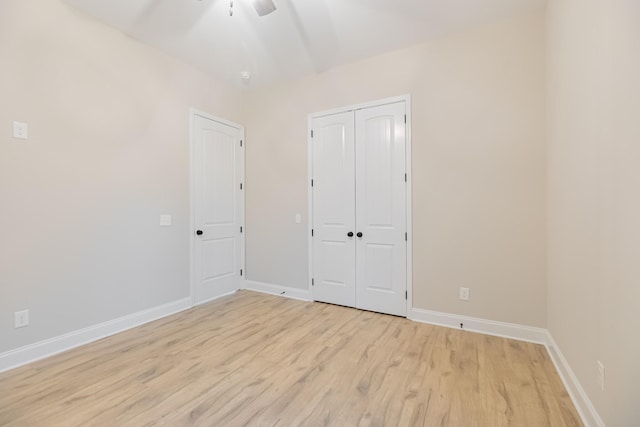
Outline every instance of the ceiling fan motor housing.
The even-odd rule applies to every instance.
[[[276,7],[272,0],[253,0],[253,5],[256,11],[259,16],[263,16],[268,14],[271,13],[276,10]]]

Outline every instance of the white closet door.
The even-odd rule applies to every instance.
[[[356,232],[363,235],[356,238],[356,307],[395,315],[406,316],[406,229],[406,160],[405,102],[379,106],[356,111]]]
[[[314,300],[355,307],[355,237],[349,237],[348,233],[354,233],[355,210],[354,141],[354,112],[347,112],[313,119],[312,125],[313,133],[312,141],[313,195],[313,273],[314,281],[313,294]]]

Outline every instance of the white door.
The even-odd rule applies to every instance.
[[[243,200],[241,188],[243,173],[242,127],[230,125],[201,114],[193,113],[192,132],[193,143],[192,152],[195,241],[194,246],[194,303],[200,304],[239,289],[242,265],[242,218]]]
[[[355,306],[355,208],[354,132],[354,116],[352,111],[318,118],[313,123],[312,153],[313,231],[312,243],[314,274],[313,296],[315,300],[349,306]]]
[[[312,122],[312,213],[313,217],[312,258],[313,294],[315,300],[397,315],[406,316],[407,280],[406,201],[406,144],[405,101],[314,118]]]
[[[396,315],[406,316],[406,255],[407,251],[406,232],[406,203],[405,104],[403,102],[387,105],[363,109],[356,111],[356,275],[357,279],[356,294],[356,307]]]

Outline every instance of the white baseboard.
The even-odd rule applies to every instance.
[[[575,407],[581,417],[585,427],[604,427],[606,426],[596,410],[578,379],[573,372],[569,364],[560,350],[552,335],[548,332],[548,340],[547,349],[559,375],[573,402]]]
[[[241,288],[243,289],[290,298],[303,301],[311,301],[313,300],[311,292],[308,290],[277,285],[253,281],[249,280],[245,280]]]
[[[545,329],[477,318],[413,308],[411,320],[441,326],[464,330],[513,339],[547,345],[548,343],[548,331]],[[460,326],[461,322],[463,325],[462,329]]]
[[[193,307],[198,306],[206,304],[231,295],[235,294],[239,289],[237,289],[218,295],[214,296],[205,300],[197,302],[194,302]]]
[[[155,307],[95,325],[42,341],[0,354],[0,373],[83,345],[132,328],[182,311],[192,307],[192,298],[186,298]]]

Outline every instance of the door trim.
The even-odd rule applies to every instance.
[[[313,277],[313,241],[311,235],[313,224],[313,202],[311,181],[313,177],[313,156],[311,132],[313,120],[317,118],[334,114],[343,113],[371,107],[376,107],[404,101],[405,105],[407,118],[405,130],[406,134],[406,147],[405,151],[407,180],[406,191],[406,224],[407,232],[406,271],[407,285],[406,316],[409,320],[413,318],[413,280],[412,269],[413,250],[412,215],[412,182],[411,117],[411,94],[401,95],[402,96],[392,97],[308,114],[307,126],[308,174],[307,185],[308,203],[307,207],[308,241],[308,291],[313,295],[312,281]]]
[[[196,183],[195,170],[195,139],[194,135],[195,118],[199,116],[233,128],[240,131],[240,137],[243,143],[239,153],[237,166],[240,174],[243,185],[243,190],[235,189],[239,192],[240,208],[240,221],[243,225],[245,232],[242,233],[239,240],[241,245],[240,254],[240,259],[238,263],[244,271],[244,277],[246,277],[245,262],[245,237],[246,233],[245,220],[245,191],[246,187],[245,178],[245,148],[246,144],[244,126],[193,108],[189,109],[189,188],[190,210],[189,232],[190,238],[189,242],[190,246],[190,294],[191,306],[201,305],[210,301],[204,301],[196,302],[195,246],[196,248],[195,230],[197,225],[195,222],[195,187]],[[238,289],[242,288],[241,287],[242,278],[238,284]]]

